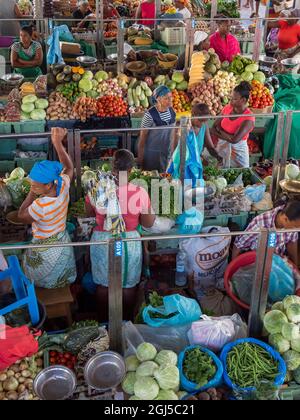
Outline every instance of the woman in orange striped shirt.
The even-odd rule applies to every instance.
[[[33,243],[47,245],[59,242],[64,243],[70,242],[69,236],[66,230],[66,225],[69,200],[69,194],[70,184],[73,178],[74,172],[73,164],[63,145],[63,141],[68,131],[55,127],[52,131],[52,141],[61,162],[44,161],[36,164],[33,168],[29,175],[31,183],[31,191],[22,205],[19,211],[19,217],[23,222],[32,224],[33,239]],[[46,288],[57,288],[66,286],[76,280],[76,267],[73,248],[69,247],[49,248],[26,250],[23,263],[25,275],[34,282],[36,286]]]

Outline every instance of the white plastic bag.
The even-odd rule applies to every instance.
[[[215,352],[220,352],[225,345],[238,339],[247,337],[247,326],[243,322],[241,318],[238,314],[234,314],[233,316],[229,317],[211,318],[207,316],[203,315],[199,321],[193,323],[188,333],[188,337],[191,345],[200,345],[209,349]]]
[[[175,226],[175,221],[165,217],[156,217],[155,221],[152,227],[150,228],[144,228],[143,226],[143,230],[150,233],[155,234],[167,233],[168,232]]]

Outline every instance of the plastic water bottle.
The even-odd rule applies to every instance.
[[[186,260],[186,256],[184,250],[180,250],[176,258],[176,267],[175,284],[176,286],[181,287],[185,286],[187,283],[187,275],[185,267]]]

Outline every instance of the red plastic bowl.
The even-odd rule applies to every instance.
[[[11,46],[13,43],[15,39],[15,37],[11,36],[0,36],[0,48],[7,48],[11,47]]]
[[[250,306],[240,300],[233,292],[231,282],[233,276],[240,268],[248,266],[255,263],[256,259],[256,251],[252,251],[246,253],[239,256],[230,263],[227,268],[225,272],[224,281],[225,288],[228,295],[231,299],[241,307],[246,310],[250,310]]]

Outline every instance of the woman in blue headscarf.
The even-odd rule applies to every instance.
[[[156,104],[145,113],[142,123],[142,128],[138,148],[138,162],[142,169],[148,171],[157,170],[161,173],[166,172],[167,167],[170,157],[171,145],[175,138],[175,134],[176,114],[172,106],[172,92],[165,86],[160,86],[153,92],[153,99]],[[154,127],[159,127],[162,129],[150,130]]]
[[[43,161],[35,164],[29,175],[31,185],[31,189],[29,194],[19,210],[19,219],[25,223],[32,224],[33,243],[45,245],[43,249],[30,249],[25,252],[23,266],[25,274],[36,286],[50,289],[63,287],[75,281],[77,274],[73,248],[67,247],[47,248],[48,245],[60,242],[65,243],[71,242],[66,230],[67,212],[68,212],[70,184],[74,175],[74,169],[73,164],[63,145],[67,130],[59,128],[52,128],[52,142],[60,161]]]

